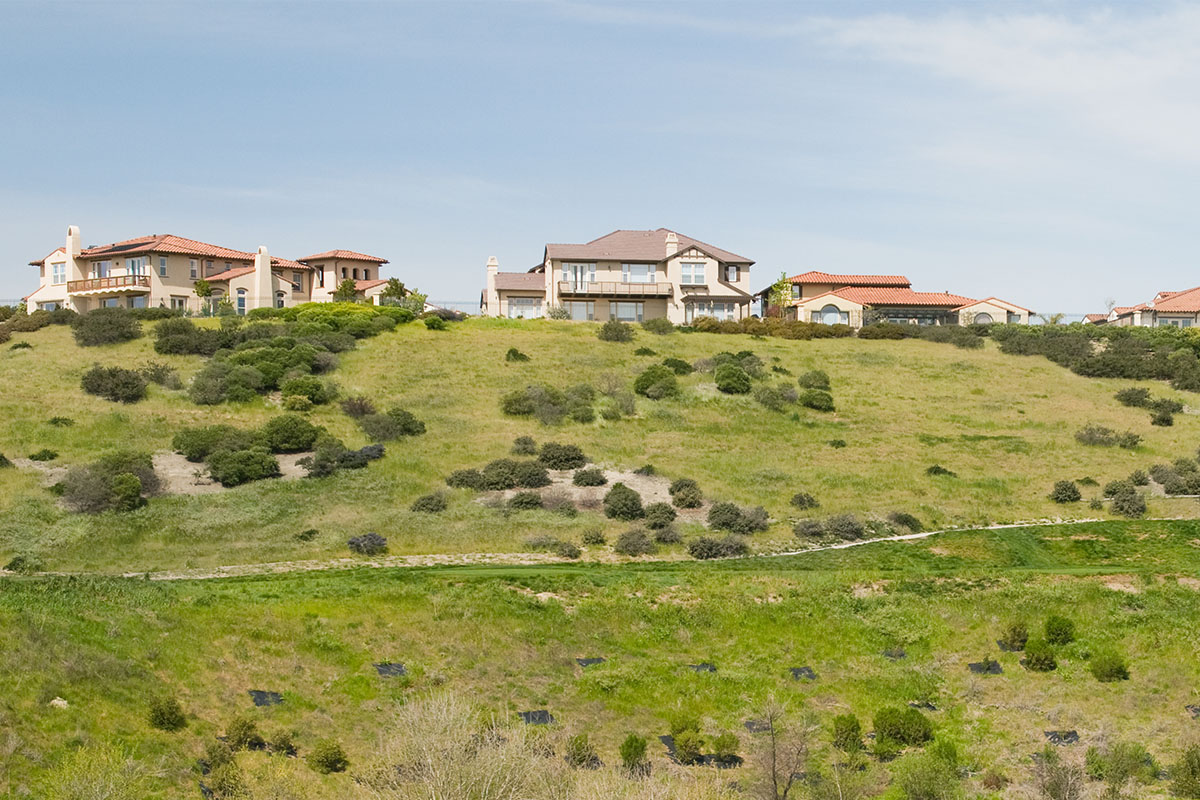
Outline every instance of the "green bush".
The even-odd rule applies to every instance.
[[[1044,627],[1045,640],[1050,644],[1059,646],[1069,644],[1075,640],[1075,626],[1072,620],[1062,616],[1052,615],[1047,618]]]
[[[607,541],[603,531],[597,528],[593,528],[584,531],[582,535],[582,541],[585,545],[594,546],[601,546],[606,545]]]
[[[349,766],[349,762],[341,746],[331,739],[322,739],[316,743],[306,757],[306,761],[310,768],[320,774],[340,773],[345,771]],[[441,323],[441,327],[445,328],[445,322],[437,317],[428,317],[425,321],[427,326],[431,320],[436,320]]]
[[[798,402],[805,407],[822,412],[831,412],[835,410],[835,407],[832,395],[827,392],[816,389],[807,389],[800,394]]]
[[[1169,772],[1171,780],[1171,793],[1175,796],[1183,798],[1200,798],[1200,744],[1192,743],[1186,747],[1178,762],[1172,766]]]
[[[830,379],[827,373],[821,370],[812,370],[802,374],[798,379],[798,383],[801,388],[819,390],[827,392],[831,389]]]
[[[295,414],[285,414],[269,420],[261,429],[262,442],[273,453],[294,453],[307,451],[311,449],[322,429],[313,424],[303,417]]]
[[[675,506],[681,508],[697,508],[702,505],[703,495],[696,481],[686,478],[679,478],[670,483],[669,493]]]
[[[174,732],[186,727],[187,721],[181,706],[176,698],[168,696],[155,698],[151,700],[148,711],[148,722],[154,728],[165,731]]]
[[[702,751],[705,745],[704,737],[696,731],[685,731],[674,737],[676,756],[679,762],[684,765],[691,765],[699,763],[702,759]]]
[[[248,718],[239,716],[231,720],[226,727],[226,741],[229,747],[234,751],[256,749],[262,749],[265,745],[265,741],[258,731],[256,722]]]
[[[636,734],[630,733],[622,742],[619,748],[619,754],[623,768],[632,774],[639,774],[644,773],[649,765],[646,755],[647,749],[647,739]]]
[[[742,536],[730,533],[721,538],[706,536],[697,537],[689,542],[687,547],[689,555],[699,560],[745,556],[749,553],[749,546]]]
[[[266,448],[256,447],[250,449],[233,451],[223,450],[213,453],[208,457],[207,464],[210,476],[224,487],[231,487],[241,485],[248,482],[280,476],[279,465],[273,453]]]
[[[790,503],[793,507],[804,510],[818,508],[820,504],[812,494],[805,492],[798,492],[791,497]]]
[[[736,533],[749,534],[766,530],[769,525],[769,518],[765,510],[760,507],[749,509],[743,509],[732,503],[721,502],[712,504],[707,517],[708,526],[716,530],[724,530]]]
[[[855,753],[862,749],[862,731],[860,722],[855,715],[848,713],[833,717],[833,743],[836,748],[847,753]]]
[[[662,364],[677,375],[686,375],[691,374],[694,370],[693,366],[687,361],[674,357],[670,357],[663,360]]]
[[[796,522],[793,527],[793,533],[797,538],[808,539],[818,538],[824,535],[825,531],[824,525],[821,521],[813,519],[801,519]]]
[[[505,358],[505,362],[526,362],[530,361],[530,357],[515,347],[511,347],[506,351]]]
[[[391,441],[404,437],[421,435],[426,432],[425,424],[416,418],[412,413],[400,408],[394,408],[383,414],[371,414],[361,417],[358,421],[360,427],[371,440],[376,442]]]
[[[1077,502],[1082,498],[1081,492],[1074,481],[1066,480],[1061,480],[1056,482],[1049,496],[1052,501],[1058,503],[1063,504]]]
[[[926,469],[926,475],[931,476],[957,477],[956,473],[938,464],[934,464]]]
[[[1029,670],[1044,672],[1053,671],[1058,666],[1053,650],[1046,641],[1039,639],[1030,639],[1025,646],[1025,665]]]
[[[354,396],[344,399],[340,404],[344,413],[351,418],[356,419],[378,413],[373,401],[364,396]]]
[[[918,709],[898,707],[885,707],[878,710],[873,719],[873,726],[877,739],[894,742],[906,746],[918,746],[933,739],[933,725]]]
[[[751,389],[751,378],[743,368],[731,363],[726,363],[717,367],[714,372],[714,377],[718,391],[729,394],[748,394]]]
[[[902,800],[953,800],[962,796],[957,767],[931,754],[922,754],[905,759],[899,765],[896,776],[896,781]]]
[[[635,380],[633,389],[636,393],[652,399],[660,399],[674,397],[680,393],[675,373],[668,367],[661,365],[652,365],[642,372]]]
[[[618,342],[631,342],[634,336],[634,331],[632,326],[617,320],[609,320],[602,325],[598,332],[598,338],[603,341]]]
[[[1109,428],[1094,424],[1088,424],[1076,432],[1075,439],[1081,444],[1092,446],[1117,446],[1124,449],[1134,449],[1140,445],[1142,437],[1131,432],[1120,433]]]
[[[713,738],[712,743],[713,755],[717,762],[725,764],[738,763],[740,759],[737,754],[740,744],[739,738],[731,732],[725,731]]]
[[[1089,669],[1097,680],[1104,682],[1114,682],[1129,679],[1129,670],[1123,657],[1111,649],[1104,649],[1093,654],[1089,664]]]
[[[848,541],[861,539],[866,533],[866,527],[852,514],[844,514],[827,518],[823,526],[824,532],[843,540]]]
[[[675,331],[675,326],[666,317],[645,319],[641,324],[642,328],[648,332],[658,335],[667,335]]]
[[[453,488],[462,488],[471,489],[479,491],[487,489],[487,483],[483,473],[478,470],[472,469],[463,469],[453,471],[446,479],[447,485]]]
[[[136,475],[129,473],[120,473],[113,476],[110,483],[111,491],[111,509],[118,512],[132,511],[146,504],[142,494],[143,487],[140,480]]]
[[[57,459],[58,455],[57,451],[47,448],[43,448],[29,455],[29,459],[33,461],[42,462],[51,461]]]
[[[105,367],[96,364],[82,376],[81,387],[85,392],[114,402],[135,403],[145,398],[147,393],[147,381],[137,370],[130,370],[119,367]]]
[[[438,331],[446,330],[447,326],[446,321],[440,317],[436,316],[428,316],[423,319],[424,326],[429,330]]]
[[[281,729],[272,734],[268,741],[268,747],[273,754],[279,754],[287,756],[295,755],[296,749],[292,733],[283,729]]]
[[[507,501],[507,507],[512,510],[524,510],[541,509],[543,505],[542,497],[539,493],[531,491],[522,491],[517,493]]]
[[[127,309],[103,307],[77,316],[71,321],[72,332],[78,346],[96,346],[130,341],[142,335],[141,325]]]
[[[621,534],[613,545],[614,552],[629,556],[637,556],[655,553],[658,549],[651,537],[643,529],[632,529]]]
[[[601,486],[607,484],[607,479],[600,468],[586,468],[577,470],[574,474],[572,481],[575,486]]]
[[[923,525],[918,518],[911,514],[906,512],[892,512],[888,514],[887,518],[890,523],[897,527],[906,529],[913,533],[919,532],[923,530]]]
[[[547,442],[542,445],[537,458],[547,469],[562,470],[578,469],[587,465],[588,459],[577,445],[566,445],[553,442]]]
[[[294,396],[306,397],[314,406],[332,402],[336,393],[330,385],[311,375],[295,377],[280,384],[281,394],[284,399]]]
[[[1150,393],[1149,389],[1140,387],[1132,387],[1120,390],[1115,394],[1115,398],[1123,405],[1133,407],[1145,407],[1149,405],[1150,401]]]
[[[0,453],[0,469],[8,468],[12,468],[14,463],[2,453]]]
[[[580,733],[568,738],[565,748],[564,759],[569,766],[576,768],[594,768],[598,766],[600,761],[597,752],[590,742],[587,733]]]
[[[529,436],[520,436],[515,439],[512,446],[511,453],[515,455],[537,455],[537,446],[535,440]]]
[[[369,532],[358,536],[350,538],[347,542],[348,548],[355,553],[369,556],[380,555],[387,552],[388,547],[386,538],[374,532]]]
[[[1166,427],[1173,426],[1174,418],[1172,414],[1166,411],[1156,411],[1151,416],[1151,425],[1155,426]]]
[[[614,484],[605,496],[603,502],[603,506],[607,517],[621,520],[629,520],[638,519],[644,516],[644,511],[640,495],[634,490],[628,487],[623,483],[619,482]]]
[[[502,458],[488,463],[481,471],[484,489],[495,491],[511,489],[517,487],[517,471],[519,462],[512,459]]]
[[[645,514],[645,523],[647,527],[652,530],[658,530],[665,529],[674,522],[677,517],[677,512],[670,504],[662,502],[657,502],[647,505],[644,510]]]
[[[448,501],[445,495],[441,493],[432,493],[417,498],[410,507],[411,511],[415,512],[436,514],[445,511],[448,506]]]
[[[221,450],[241,450],[248,449],[256,443],[255,435],[227,425],[214,425],[202,427],[181,429],[173,438],[172,445],[174,450],[182,454],[189,462],[203,462],[211,453]]]
[[[281,404],[284,410],[297,413],[306,413],[311,412],[314,407],[314,403],[307,397],[299,395],[284,396]]]
[[[551,485],[551,480],[545,467],[540,463],[532,461],[517,462],[513,468],[513,476],[517,487],[534,489]]]
[[[1142,495],[1136,492],[1129,492],[1116,495],[1111,499],[1110,508],[1112,512],[1130,518],[1139,518],[1145,515],[1147,508],[1146,500]]]
[[[1014,620],[1006,624],[1002,631],[998,641],[1010,651],[1020,651],[1024,649],[1029,637],[1028,632],[1028,628],[1025,622],[1020,620]]]
[[[1130,474],[1128,481],[1135,486],[1147,486],[1149,483],[1149,476],[1144,470],[1138,469]]]

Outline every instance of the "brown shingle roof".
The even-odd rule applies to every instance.
[[[663,228],[654,230],[617,230],[584,244],[565,244],[555,243],[546,245],[546,257],[561,259],[646,261],[658,263],[666,259],[666,236],[673,231]],[[677,253],[696,246],[721,262],[740,264],[754,264],[752,260],[675,232],[678,240]]]
[[[881,306],[920,306],[954,308],[975,303],[971,298],[945,293],[915,292],[906,288],[876,287],[846,287],[821,294],[804,300],[805,305],[817,299],[834,295],[862,305]]]
[[[543,290],[545,286],[545,276],[541,273],[525,273],[497,272],[496,277],[496,289],[501,290]]]
[[[903,275],[870,275],[834,274],[818,271],[810,271],[788,278],[789,282],[796,284],[810,283],[821,284],[837,284],[849,286],[911,287],[911,282]]]
[[[321,253],[304,257],[298,260],[303,261],[309,261],[326,260],[331,259],[361,261],[379,264],[390,263],[385,259],[353,251],[345,250],[332,250]]]

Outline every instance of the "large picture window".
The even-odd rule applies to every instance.
[[[849,313],[841,311],[837,306],[830,304],[823,307],[820,312],[820,317],[819,321],[827,325],[842,324],[848,323],[849,319]]]
[[[629,283],[645,284],[655,282],[655,265],[649,264],[627,263],[622,263],[622,282]]]
[[[542,298],[538,297],[510,297],[508,300],[508,318],[540,318],[542,315]]]
[[[696,317],[711,317],[721,321],[728,320],[735,320],[737,316],[737,304],[732,302],[699,301],[701,302],[688,303],[685,307],[685,322],[692,323]]]
[[[570,315],[570,319],[577,321],[592,321],[595,317],[595,303],[591,301],[570,301],[562,303]]]
[[[611,316],[619,321],[628,322],[639,322],[643,321],[644,313],[644,303],[640,302],[610,302]]]
[[[681,263],[681,285],[701,285],[705,284],[705,263]]]

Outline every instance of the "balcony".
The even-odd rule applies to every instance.
[[[638,298],[657,297],[670,297],[672,293],[672,284],[668,282],[662,283],[634,283],[612,282],[582,282],[560,281],[558,285],[559,296],[581,296],[594,297],[598,296],[613,297],[634,297]]]
[[[151,286],[150,277],[141,275],[125,275],[94,278],[67,282],[67,290],[69,294],[109,292],[132,291],[149,291]]]

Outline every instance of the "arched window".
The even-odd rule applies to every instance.
[[[244,315],[246,312],[246,289],[237,289],[236,310],[239,315]]]
[[[276,293],[275,303],[275,307],[280,309],[285,307],[285,293],[281,291]]]
[[[985,312],[982,312],[975,315],[973,322],[975,324],[990,324],[994,321],[991,315]]]
[[[371,280],[371,274],[369,268],[363,268],[363,280]]]
[[[843,312],[835,305],[829,304],[821,309],[821,321],[825,324],[831,325],[843,322]]]
[[[354,280],[358,280],[359,276],[359,272],[358,268],[353,268],[352,271],[352,276]]]

